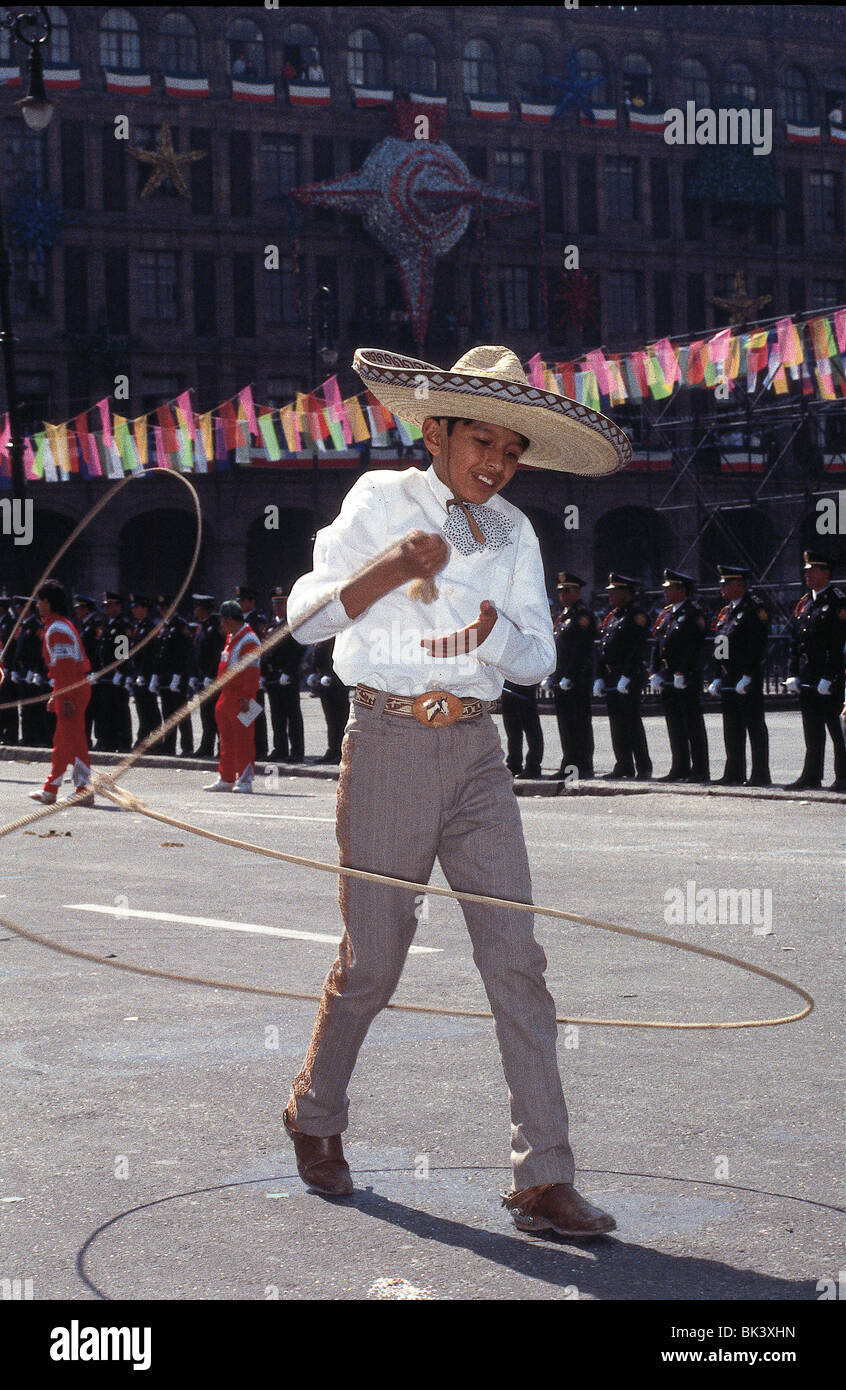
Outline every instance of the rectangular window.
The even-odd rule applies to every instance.
[[[230,136],[230,211],[233,216],[243,217],[252,215],[252,150],[250,133],[243,131],[231,131]]]
[[[685,241],[698,241],[702,239],[703,206],[701,202],[691,199],[688,195],[689,187],[694,175],[696,167],[695,161],[689,161],[685,164],[683,178],[683,199],[682,203],[683,221],[683,232]]]
[[[673,280],[672,273],[668,271],[657,271],[654,275],[654,301],[655,335],[659,337],[670,336],[674,330],[673,287]]]
[[[177,321],[179,314],[177,267],[177,254],[173,252],[138,252],[138,268],[139,318],[151,321]]]
[[[68,332],[83,333],[88,331],[88,269],[86,248],[77,246],[66,246],[63,251],[65,318],[65,327]]]
[[[548,232],[559,233],[564,232],[564,202],[561,157],[557,151],[544,151],[542,159],[543,179],[544,227]]]
[[[578,226],[581,233],[591,235],[596,234],[598,228],[596,182],[596,163],[593,156],[584,155],[578,157],[577,173],[578,183]]]
[[[838,279],[814,279],[812,283],[812,295],[810,309],[823,309],[842,305],[846,296],[846,282]]]
[[[15,248],[12,253],[11,289],[15,314],[25,318],[46,316],[50,310],[52,252],[48,251],[42,261],[35,249]]]
[[[262,134],[260,145],[260,180],[261,198],[263,202],[277,202],[284,198],[292,188],[297,186],[298,178],[297,172],[298,158],[297,141],[282,136]]]
[[[196,337],[215,337],[217,333],[215,252],[207,250],[198,250],[193,253],[193,284],[194,330]]]
[[[640,276],[635,271],[608,271],[605,278],[606,337],[629,339],[643,332],[643,318],[640,300]]]
[[[39,190],[44,190],[46,186],[44,148],[44,132],[31,131],[18,116],[6,119],[4,130],[5,142],[5,176],[7,185],[13,187],[21,183],[27,184],[34,183]]]
[[[669,168],[666,160],[652,159],[650,166],[650,187],[653,236],[659,239],[668,239],[672,235],[669,182]]]
[[[788,314],[802,313],[806,307],[805,302],[805,282],[803,277],[788,279]]]
[[[205,158],[192,162],[190,166],[190,195],[192,212],[200,214],[211,214],[213,210],[213,173],[214,163],[212,153],[212,141],[210,129],[190,129],[190,147],[192,151],[206,151]]]
[[[529,331],[537,326],[537,276],[535,268],[524,266],[503,266],[500,271],[500,316],[502,325],[506,330],[521,331]]]
[[[130,320],[128,258],[124,248],[108,248],[104,254],[105,292],[105,301],[107,320],[109,327],[113,333],[128,333]]]
[[[620,221],[633,221],[639,216],[637,183],[638,179],[637,160],[633,158],[613,158],[608,157],[605,161],[606,212],[608,227],[616,227]]]
[[[472,146],[466,151],[465,160],[468,170],[473,177],[487,180],[487,149],[482,146]]]
[[[270,327],[294,324],[296,320],[296,303],[293,259],[289,257],[282,257],[278,269],[263,269],[263,305],[265,325]]]
[[[60,149],[62,202],[65,208],[71,210],[84,210],[86,194],[85,175],[85,126],[83,122],[62,119],[60,133]]]
[[[687,274],[687,331],[691,333],[698,333],[706,328],[705,276],[701,272]]]
[[[108,212],[124,212],[126,208],[126,171],[127,167],[126,142],[115,139],[115,125],[107,123],[102,129],[102,187],[103,209]]]
[[[494,153],[494,183],[496,187],[502,188],[524,197],[530,197],[529,156],[527,151],[511,149],[496,149]]]
[[[785,220],[786,242],[791,245],[800,245],[804,243],[804,227],[802,181],[802,170],[798,168],[787,168],[784,175],[785,181]]]
[[[809,176],[810,180],[810,205],[812,229],[816,232],[831,234],[840,232],[842,225],[841,211],[842,193],[841,180],[839,174],[831,172],[811,172]]]
[[[233,262],[234,333],[236,337],[255,337],[256,331],[254,264],[252,252],[235,253]]]

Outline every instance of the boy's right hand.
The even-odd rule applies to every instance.
[[[446,564],[449,556],[449,546],[439,533],[425,533],[419,530],[414,530],[398,546],[400,567],[407,580],[430,578]]]

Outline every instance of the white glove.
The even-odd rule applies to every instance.
[[[719,694],[722,688],[722,680],[719,678],[715,678],[708,687],[708,694],[712,696]]]
[[[279,682],[280,686],[286,686],[291,683],[291,679],[289,675],[282,673],[279,678]]]
[[[605,693],[606,689],[604,681],[600,678],[594,681],[593,690],[594,699],[600,697]]]
[[[201,687],[201,683],[198,677],[191,677],[188,682],[189,689],[192,693],[196,693]]]
[[[320,679],[320,683],[321,687],[327,688],[331,686],[332,682],[331,676],[326,675],[322,675]]]
[[[178,673],[173,675],[169,688],[172,693],[180,693],[181,678]]]
[[[140,675],[135,678],[135,686],[142,689],[146,687],[146,679]]]
[[[264,677],[260,678],[258,689],[261,691],[266,691],[267,687]]]
[[[565,692],[571,690],[573,684],[571,679],[563,676],[559,682],[559,688]]]
[[[831,681],[823,678],[821,678],[817,686],[817,693],[823,696],[828,696],[831,691]]]
[[[554,682],[552,676],[548,676],[540,682],[540,691],[550,693],[554,687]]]
[[[654,695],[660,694],[664,684],[662,676],[658,673],[654,673],[650,678],[650,692]]]
[[[683,673],[675,673],[673,685],[675,689],[680,690],[686,689],[687,687],[686,679]]]
[[[790,676],[785,680],[784,685],[786,692],[791,695],[799,695],[801,688],[799,678],[795,676]]]
[[[740,695],[744,695],[752,682],[751,676],[744,675],[737,684],[735,688],[736,692]]]
[[[618,693],[623,694],[627,694],[630,683],[630,678],[623,675],[620,677],[616,688]]]
[[[123,682],[123,678],[119,672],[120,671],[115,671],[112,678],[112,684],[116,686],[120,686]]]
[[[125,687],[128,691],[132,689],[134,684],[134,679],[130,676],[125,676],[124,683]]]
[[[26,673],[25,680],[26,683],[34,683],[35,679],[35,671],[30,670]]]
[[[97,676],[93,673],[88,673],[85,678],[88,683],[92,686],[97,680]]]
[[[312,690],[316,688],[316,686],[320,684],[320,678],[317,673],[313,673],[308,676],[306,684]]]
[[[149,688],[150,692],[155,694],[159,692],[160,684],[158,674],[154,673],[150,680]]]
[[[212,678],[207,676],[203,681],[203,687],[204,689],[211,684]]]

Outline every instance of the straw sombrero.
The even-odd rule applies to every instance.
[[[623,431],[606,416],[564,396],[535,387],[529,382],[515,353],[502,346],[475,346],[448,370],[392,352],[371,348],[358,348],[352,365],[376,399],[400,419],[421,427],[427,417],[455,417],[482,420],[515,431],[530,439],[529,448],[520,456],[520,464],[581,474],[597,475],[613,473],[626,466],[632,455],[631,444]]]

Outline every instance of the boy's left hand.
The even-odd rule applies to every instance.
[[[474,650],[486,640],[498,618],[497,610],[489,600],[482,600],[480,607],[479,618],[462,629],[445,637],[421,639],[421,644],[429,655],[437,659],[464,655]]]

